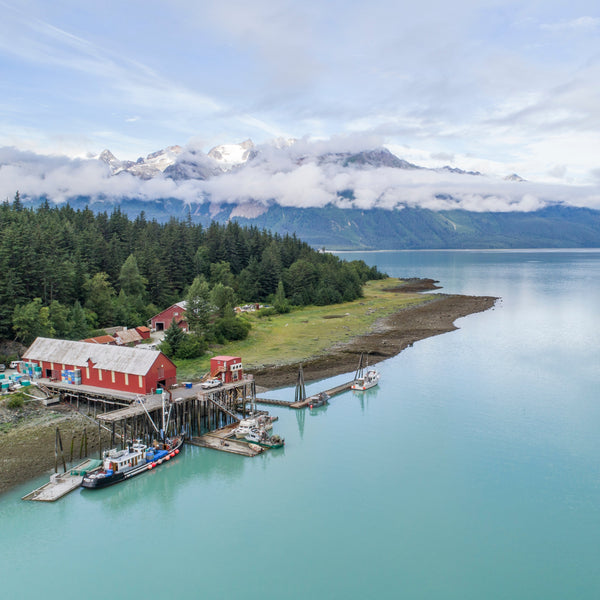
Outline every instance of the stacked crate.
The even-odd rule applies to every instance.
[[[61,381],[71,384],[76,385],[81,385],[82,381],[81,376],[81,369],[67,370],[66,369],[61,371]]]
[[[21,374],[28,376],[30,378],[42,378],[42,368],[35,363],[31,362],[22,362],[19,366],[19,370]]]

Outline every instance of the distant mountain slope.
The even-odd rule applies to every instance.
[[[154,201],[123,200],[117,205],[133,219],[143,210],[146,218],[162,222],[174,217],[181,219],[189,218],[206,226],[213,220],[223,223],[229,220],[270,230],[280,234],[293,233],[314,247],[325,247],[329,249],[421,249],[466,248],[537,248],[600,247],[600,211],[558,205],[531,212],[472,212],[460,210],[439,211],[417,208],[407,208],[400,210],[368,209],[344,209],[331,205],[320,208],[299,208],[274,205],[254,218],[231,216],[240,207],[232,204],[216,205],[207,203],[188,205],[176,198]],[[80,197],[70,203],[78,209],[88,205],[96,212],[112,212],[115,202],[90,202],[89,198]]]
[[[390,211],[379,209],[364,211],[329,206],[322,209],[288,209],[277,206],[251,221],[254,225],[282,233],[296,232],[299,237],[313,246],[340,249],[360,248],[369,249],[430,249],[453,248],[520,248],[553,247],[600,247],[600,212],[588,209],[559,206],[545,208],[534,212],[477,213],[458,210],[437,212],[425,209],[412,208]],[[251,220],[235,219],[244,225]]]

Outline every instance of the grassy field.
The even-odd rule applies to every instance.
[[[366,333],[372,328],[376,320],[410,306],[426,302],[432,296],[415,293],[399,294],[385,290],[401,285],[401,280],[389,278],[366,283],[364,290],[364,297],[355,301],[336,305],[305,307],[286,314],[260,318],[254,314],[247,314],[253,328],[246,340],[211,348],[209,354],[199,359],[176,361],[179,381],[197,380],[209,370],[210,356],[221,355],[241,356],[245,368],[250,370],[270,365],[292,364],[325,354],[329,348]]]

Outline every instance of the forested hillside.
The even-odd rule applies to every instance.
[[[366,280],[381,277],[379,272],[366,266],[362,261],[344,262],[334,256],[317,252],[293,235],[280,236],[254,227],[243,227],[236,223],[202,225],[174,219],[164,223],[146,219],[143,212],[132,220],[117,207],[112,213],[96,214],[87,208],[75,210],[68,205],[57,207],[46,202],[35,209],[24,208],[17,194],[14,202],[0,204],[0,338],[11,339],[15,337],[26,343],[36,334],[81,339],[95,329],[115,325],[140,325],[158,311],[184,298],[191,283],[205,282],[211,291],[217,290],[228,302],[251,302],[276,300],[287,305],[326,304],[355,299],[361,295],[361,286]]]

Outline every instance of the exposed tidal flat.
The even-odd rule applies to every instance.
[[[379,386],[365,393],[350,392],[334,397],[328,406],[312,411],[277,410],[276,431],[286,436],[286,448],[249,459],[198,448],[186,448],[176,462],[124,484],[96,492],[78,491],[51,505],[21,502],[18,498],[33,487],[30,482],[0,497],[0,561],[3,566],[3,591],[10,597],[65,598],[65,584],[83,598],[132,596],[151,597],[174,593],[211,598],[262,598],[273,593],[289,599],[310,598],[545,599],[596,599],[600,592],[598,533],[600,525],[600,406],[596,399],[600,383],[600,302],[600,252],[523,252],[412,252],[360,254],[361,258],[396,276],[436,278],[446,294],[501,297],[494,309],[466,316],[452,333],[430,337],[377,364],[383,376]],[[308,385],[309,392],[330,386],[346,374]],[[273,397],[293,398],[293,386],[272,390]],[[161,555],[160,570],[148,563],[151,555]]]

